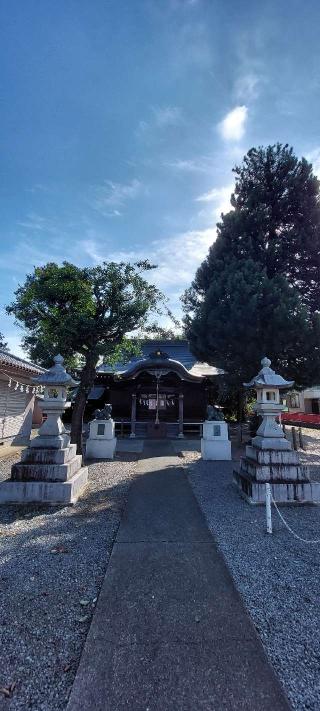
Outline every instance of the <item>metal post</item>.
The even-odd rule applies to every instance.
[[[135,435],[136,415],[136,393],[132,393],[132,400],[131,419],[131,429],[130,438],[135,438],[136,434]]]
[[[184,397],[182,393],[179,393],[179,432],[178,436],[179,438],[183,438],[184,437],[183,430],[183,399]]]
[[[269,483],[266,483],[266,512],[267,532],[268,534],[272,534],[272,524],[271,503],[271,487]]]

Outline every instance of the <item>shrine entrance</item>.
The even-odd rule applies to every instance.
[[[156,438],[199,437],[202,425],[206,415],[206,408],[209,403],[214,401],[212,376],[206,365],[191,373],[182,362],[169,357],[167,353],[157,350],[130,363],[127,367],[116,373],[99,373],[95,386],[97,397],[95,407],[106,402],[111,403],[113,418],[115,422],[117,436],[122,437]]]
[[[183,437],[186,420],[194,421],[195,417],[201,422],[204,418],[207,401],[207,390],[204,386],[204,381],[202,377],[190,374],[181,363],[171,360],[165,353],[159,352],[150,355],[148,359],[141,360],[121,375],[119,379],[131,392],[131,428],[130,437],[143,436],[152,438]]]

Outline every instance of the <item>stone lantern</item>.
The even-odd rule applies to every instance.
[[[265,449],[286,450],[290,449],[290,443],[286,440],[282,429],[276,420],[284,408],[280,401],[280,390],[288,389],[294,385],[294,381],[286,381],[282,376],[277,374],[270,367],[271,363],[270,359],[264,357],[261,362],[262,368],[257,375],[248,383],[244,383],[245,388],[253,388],[256,390],[257,400],[253,410],[263,418],[260,426],[256,434],[252,441],[252,445]]]
[[[37,436],[31,440],[28,448],[22,452],[21,461],[12,467],[10,479],[0,484],[0,503],[22,503],[33,502],[53,504],[69,504],[75,502],[87,484],[88,476],[88,467],[82,467],[82,456],[76,454],[76,444],[70,444],[70,438],[61,420],[61,416],[69,405],[67,401],[67,387],[78,385],[66,371],[63,365],[63,359],[61,355],[57,355],[54,359],[54,365],[48,370],[32,380],[35,384],[44,386],[44,397],[39,403],[42,411],[47,416],[40,428]]]
[[[271,362],[268,358],[263,358],[261,362],[262,368],[257,375],[249,382],[243,384],[247,388],[252,388],[256,390],[257,398],[254,408],[255,412],[262,417],[262,422],[250,444],[246,446],[245,455],[240,461],[240,469],[234,471],[234,480],[242,496],[251,503],[264,504],[266,493],[266,483],[270,484],[273,498],[277,503],[320,503],[320,483],[310,481],[307,467],[300,465],[298,452],[292,450],[292,444],[286,439],[280,424],[276,421],[284,407],[280,402],[280,391],[293,387],[294,381],[287,381],[270,368]]]
[[[44,373],[32,380],[35,384],[44,386],[44,393],[43,400],[39,401],[39,405],[44,414],[47,416],[40,428],[38,436],[29,442],[31,447],[47,447],[57,449],[68,445],[70,441],[61,419],[61,414],[71,405],[67,400],[67,388],[79,385],[66,371],[63,365],[64,360],[61,355],[54,356],[54,365]]]

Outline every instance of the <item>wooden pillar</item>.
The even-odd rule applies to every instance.
[[[132,393],[132,399],[131,418],[131,429],[130,438],[134,438],[136,435],[135,436],[136,416],[136,393]]]
[[[179,438],[183,438],[184,437],[183,430],[183,401],[184,395],[181,393],[179,393],[179,432],[178,436]]]

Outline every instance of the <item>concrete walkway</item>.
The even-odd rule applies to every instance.
[[[138,466],[138,476],[132,485],[126,509],[121,523],[68,705],[67,711],[156,711],[205,710],[288,711],[289,707],[223,560],[218,551],[194,496],[178,457],[167,442],[146,443],[143,456]]]

